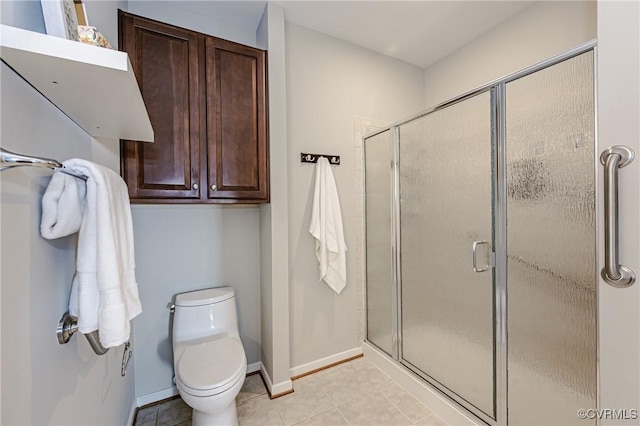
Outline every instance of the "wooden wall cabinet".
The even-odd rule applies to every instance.
[[[265,51],[129,14],[120,11],[120,48],[129,53],[155,133],[155,144],[141,144],[131,141],[123,141],[121,148],[122,174],[128,185],[132,203],[261,203],[269,201],[266,89],[266,56]]]

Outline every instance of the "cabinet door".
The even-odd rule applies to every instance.
[[[208,198],[223,202],[231,202],[235,200],[242,202],[267,201],[269,196],[268,185],[267,136],[265,97],[266,88],[265,69],[265,51],[214,38],[207,37],[205,50],[208,166]]]
[[[152,199],[200,199],[200,169],[199,74],[198,37],[195,33],[120,12],[120,47],[129,54],[155,134],[155,143],[143,143],[128,141],[122,142],[122,174],[128,185],[132,202],[148,202]]]

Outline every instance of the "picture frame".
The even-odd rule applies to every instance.
[[[78,32],[77,28],[78,24],[75,4],[73,0],[41,0],[41,5],[47,34],[54,36],[76,41],[78,40]]]
[[[89,20],[87,14],[85,4],[81,1],[83,0],[73,0],[74,2],[77,18],[78,25],[83,26],[89,26]]]

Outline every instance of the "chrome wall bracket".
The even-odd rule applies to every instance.
[[[61,344],[65,344],[69,342],[73,334],[78,331],[77,318],[71,315],[70,315],[68,311],[63,314],[58,324],[56,332],[58,341]],[[97,355],[103,355],[110,349],[103,347],[99,340],[99,336],[97,331],[92,332],[84,335],[92,348]]]
[[[601,272],[602,279],[611,286],[622,288],[631,286],[635,281],[635,273],[626,266],[619,264],[619,229],[618,196],[618,169],[624,167],[632,162],[635,156],[633,149],[619,145],[607,148],[601,153],[600,160],[605,167],[604,180],[604,193],[605,201],[604,205],[605,247],[605,265]]]
[[[60,320],[57,327],[56,333],[59,344],[65,344],[69,342],[73,334],[78,331],[77,318],[70,315],[68,311],[63,314]]]

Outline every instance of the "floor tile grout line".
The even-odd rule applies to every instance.
[[[412,423],[412,425],[415,425],[431,417],[432,417],[436,416],[432,413],[427,416],[422,418],[421,418],[415,422]]]
[[[300,419],[294,423],[289,426],[295,426],[303,422],[312,418],[320,415],[329,411],[333,409],[336,409],[336,407],[332,406],[314,414],[304,418]],[[286,422],[285,425],[286,426]]]
[[[343,401],[336,405],[342,405],[353,400],[372,393],[379,389],[382,385],[380,385],[380,386],[369,389],[364,392],[351,397]],[[333,401],[331,398],[330,399]]]
[[[332,400],[329,395],[325,392],[323,388],[321,387],[320,391],[325,397],[329,402],[331,405],[331,407],[325,409],[298,420],[298,421],[289,426],[292,426],[299,423],[304,421],[321,414],[334,408],[338,409],[337,408]],[[285,426],[287,426],[286,422],[284,422]]]
[[[340,415],[345,421],[347,424],[347,425],[351,426],[352,425],[341,410],[340,409],[339,407],[336,407],[337,410]]]
[[[362,397],[373,392],[377,389],[382,386],[382,385],[362,393],[339,403],[335,402],[331,397],[325,390],[325,386],[319,382],[320,390],[328,400],[331,404],[331,407],[301,419],[292,425],[297,424],[326,412],[332,409],[336,409],[338,413],[348,425],[351,425],[344,414],[340,409],[339,406],[347,403],[357,398]],[[349,362],[333,367],[337,370],[341,368],[346,368],[349,366]],[[356,371],[359,375],[362,372]],[[323,371],[328,371],[328,369]]]
[[[241,401],[236,401],[236,403],[238,406],[243,404],[248,401],[256,398],[266,394],[266,392],[263,393],[254,395],[246,398]]]
[[[411,425],[415,424],[403,410],[396,404],[387,397],[384,393],[380,392],[380,395],[385,399],[395,408],[408,420]]]

